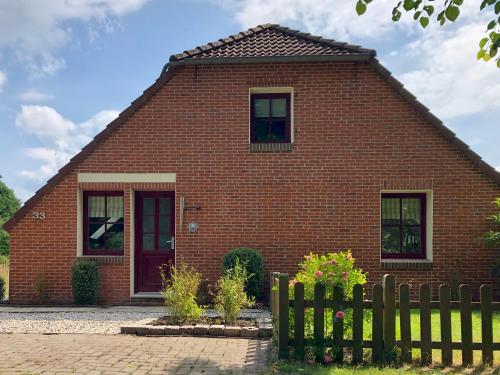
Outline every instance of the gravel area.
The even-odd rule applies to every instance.
[[[146,318],[158,318],[165,315],[164,309],[152,308],[148,312],[146,308],[142,308],[143,311],[133,311],[138,309],[123,307],[116,307],[112,308],[93,309],[92,311],[78,311],[78,309],[73,309],[66,311],[52,308],[48,311],[39,308],[35,310],[28,308],[24,311],[18,308],[13,312],[0,311],[0,333],[42,333],[47,334],[70,333],[119,334],[121,325],[127,325]],[[265,310],[244,310],[241,315],[243,317],[250,317],[265,321],[269,320],[269,312]],[[212,310],[207,310],[207,316],[214,316],[217,314]]]

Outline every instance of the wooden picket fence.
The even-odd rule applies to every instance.
[[[272,272],[271,277],[270,303],[274,325],[278,331],[278,342],[279,358],[285,359],[289,357],[291,346],[294,358],[304,359],[306,346],[335,348],[333,360],[338,363],[344,362],[344,348],[351,348],[351,363],[357,364],[363,361],[363,348],[371,349],[372,363],[382,363],[395,356],[396,348],[400,348],[401,362],[408,363],[412,361],[412,348],[419,348],[421,364],[426,365],[432,363],[432,349],[441,349],[442,365],[449,366],[453,363],[452,350],[461,350],[463,366],[473,365],[473,350],[482,350],[482,362],[487,365],[493,364],[493,352],[500,349],[500,343],[493,341],[493,311],[500,311],[500,302],[492,302],[492,288],[488,285],[482,285],[480,289],[480,302],[472,302],[469,285],[460,285],[460,301],[451,301],[451,291],[448,285],[441,285],[439,291],[439,301],[431,301],[431,290],[428,284],[420,284],[420,301],[410,301],[410,286],[406,284],[399,284],[399,300],[396,300],[396,284],[394,275],[384,275],[382,284],[373,284],[372,300],[363,300],[363,285],[354,285],[352,300],[344,300],[343,289],[335,285],[333,292],[333,300],[325,300],[325,285],[319,283],[314,286],[314,300],[304,300],[304,286],[301,282],[294,285],[294,299],[289,300],[289,274]],[[325,337],[325,309],[333,310],[333,314],[327,315],[334,317],[337,311],[352,309],[352,339],[344,339],[344,324],[342,319],[332,319],[332,337]],[[452,342],[451,309],[460,309],[461,333],[461,342]],[[420,340],[416,341],[411,339],[410,309],[420,309]],[[439,309],[441,341],[431,341],[431,309]],[[472,329],[472,310],[481,310],[481,342],[473,342]],[[364,309],[372,310],[372,340],[363,339]],[[313,338],[305,338],[305,309],[314,309]],[[400,330],[400,340],[396,340],[396,309],[399,308]],[[290,337],[289,327],[290,309],[293,309],[294,337]]]

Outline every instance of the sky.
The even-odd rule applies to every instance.
[[[355,0],[63,0],[0,0],[0,174],[21,200],[26,201],[75,154],[149,86],[159,75],[164,65],[172,55],[260,24],[271,22],[330,38],[375,49],[380,60],[410,91],[489,164],[500,170],[500,70],[491,63],[478,62],[475,57],[489,17],[485,12],[479,12],[478,1],[465,0],[458,22],[441,27],[432,24],[424,31],[409,17],[405,17],[398,23],[391,22],[391,12],[396,0],[378,0],[371,2],[365,15],[359,18],[355,13]]]

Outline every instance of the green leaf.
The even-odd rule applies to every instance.
[[[489,54],[492,58],[493,57],[497,54],[498,50],[497,48],[490,48]]]
[[[420,19],[420,23],[423,28],[426,28],[428,26],[429,22],[429,18],[427,17],[421,17]]]
[[[418,12],[415,12],[414,16],[414,20],[417,20],[420,16],[422,12],[420,11],[416,11]]]
[[[482,39],[481,40],[479,44],[479,46],[481,49],[485,46],[489,39],[486,37]]]
[[[366,12],[366,6],[362,1],[358,1],[356,5],[356,11],[358,15],[359,16],[360,16]]]
[[[446,20],[447,19],[443,17],[440,21],[440,26],[443,26],[445,24]]]
[[[431,5],[426,5],[428,6],[424,6],[424,8],[423,8],[427,13],[430,17],[434,12],[434,7]]]
[[[451,5],[447,7],[445,11],[445,16],[446,14],[447,19],[453,22],[457,19],[460,13],[460,11],[459,7],[452,5]]]
[[[498,14],[500,13],[500,1],[498,1],[495,5],[495,13]]]
[[[498,59],[497,60],[497,67],[500,68],[500,58]]]
[[[486,53],[486,51],[482,49],[477,53],[477,59],[480,60],[481,60]]]
[[[395,10],[394,12],[393,10],[392,20],[395,22],[399,21],[401,17],[402,14],[401,13],[399,10]]]
[[[463,0],[453,0],[453,3],[459,6],[461,6],[463,4]]]
[[[480,6],[480,10],[483,10],[486,6],[487,5],[487,1],[485,0],[483,0],[483,1]]]
[[[491,56],[487,53],[486,52],[482,58],[485,62],[488,62],[491,58]]]
[[[493,20],[490,22],[489,23],[487,27],[487,30],[489,30],[493,29],[496,25],[496,21],[494,20]]]
[[[403,8],[407,11],[414,9],[415,5],[415,1],[413,0],[404,0],[403,4]]]
[[[365,5],[366,4],[369,4],[372,0],[364,0]]]

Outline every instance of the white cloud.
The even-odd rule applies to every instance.
[[[391,23],[391,13],[395,4],[393,0],[379,0],[370,4],[365,15],[359,18],[355,11],[355,2],[343,0],[276,0],[272,1],[266,0],[226,0],[217,3],[235,14],[235,20],[244,28],[250,27],[265,23],[277,23],[285,25],[292,24],[310,33],[333,37],[340,40],[347,41],[351,38],[361,37],[378,39],[387,36],[387,32],[397,29],[411,30],[415,27],[413,22],[408,22],[408,17],[403,16],[399,23]]]
[[[25,64],[34,76],[53,74],[65,66],[65,60],[55,55],[56,51],[70,41],[73,36],[71,29],[68,25],[68,21],[79,21],[95,26],[90,28],[95,38],[96,30],[101,29],[105,32],[110,31],[109,20],[140,9],[149,0],[71,0],[67,1],[53,0],[0,0],[0,48],[5,47],[11,48],[19,60]]]
[[[51,107],[35,105],[26,105],[21,107],[21,111],[17,114],[16,121],[16,126],[23,130],[27,134],[36,136],[42,144],[42,147],[30,148],[25,149],[25,154],[29,157],[38,161],[40,164],[36,169],[20,171],[22,176],[39,181],[43,181],[55,174],[58,170],[63,165],[86,144],[91,140],[93,136],[101,130],[110,122],[118,116],[119,111],[109,110],[101,111],[88,120],[78,124],[64,117]]]
[[[7,80],[7,78],[4,72],[0,70],[0,94],[3,90],[3,87],[5,84]]]
[[[500,109],[500,75],[496,64],[480,62],[475,59],[478,41],[484,33],[484,23],[475,21],[453,30],[433,29],[423,35],[417,40],[402,48],[408,58],[418,61],[418,68],[403,73],[399,78],[419,99],[430,106],[433,111],[439,116],[446,119],[493,109]]]
[[[36,89],[32,88],[25,91],[19,95],[19,99],[24,102],[40,102],[49,101],[55,98],[51,95],[46,93],[41,92]]]

